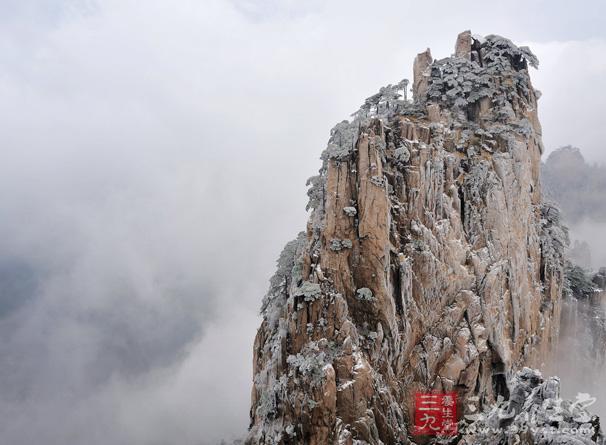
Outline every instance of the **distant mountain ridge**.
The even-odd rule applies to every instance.
[[[542,164],[541,168],[543,189],[546,197],[557,202],[560,207],[567,222],[572,224],[587,218],[600,222],[606,222],[606,166],[587,163],[580,149],[572,146],[566,146],[553,151]]]

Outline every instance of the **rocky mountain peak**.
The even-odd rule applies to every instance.
[[[540,365],[550,353],[558,334],[563,274],[563,254],[567,239],[556,207],[542,203],[540,182],[541,130],[537,114],[537,93],[532,86],[528,69],[539,64],[530,50],[496,35],[479,37],[466,30],[457,37],[454,56],[434,61],[428,49],[414,59],[413,101],[407,99],[408,80],[385,87],[365,101],[356,114],[333,127],[318,176],[310,177],[308,229],[286,245],[263,303],[263,320],[255,341],[250,434],[247,441],[252,444],[410,444],[414,394],[420,391],[456,391],[462,415],[469,397],[486,406],[509,396],[508,379],[525,365]]]

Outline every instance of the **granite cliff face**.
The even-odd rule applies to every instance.
[[[310,179],[310,217],[306,231],[285,247],[263,305],[263,320],[254,344],[254,381],[248,444],[409,443],[414,393],[427,390],[457,391],[461,401],[474,395],[484,406],[510,394],[506,380],[524,365],[540,365],[556,342],[562,289],[564,234],[556,208],[542,203],[539,174],[542,146],[536,94],[529,79],[528,66],[538,62],[527,48],[519,48],[500,36],[477,37],[466,31],[458,37],[453,57],[434,61],[429,50],[418,55],[414,62],[413,101],[406,100],[407,80],[384,88],[368,99],[350,121],[343,121],[332,130],[319,175]]]

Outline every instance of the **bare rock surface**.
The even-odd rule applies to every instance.
[[[415,439],[409,434],[416,391],[456,391],[463,402],[472,397],[482,406],[489,406],[508,394],[507,380],[525,365],[541,365],[556,342],[562,289],[564,237],[555,208],[542,203],[539,175],[542,146],[536,95],[529,78],[528,66],[539,63],[531,52],[499,36],[476,37],[467,32],[458,37],[455,56],[433,61],[429,50],[418,55],[414,65],[413,102],[406,100],[407,80],[383,88],[364,103],[351,119],[333,127],[319,174],[309,179],[310,214],[307,229],[285,247],[263,304],[263,321],[254,343],[254,379],[248,444],[406,444]]]

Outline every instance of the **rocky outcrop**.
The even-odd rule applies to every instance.
[[[532,53],[499,36],[477,37],[466,31],[458,37],[454,57],[433,61],[429,49],[415,58],[412,102],[406,100],[407,80],[384,88],[368,99],[350,121],[343,121],[332,130],[319,175],[309,179],[310,217],[306,231],[285,247],[263,305],[263,321],[254,343],[254,377],[249,444],[409,444],[414,393],[427,390],[456,391],[462,401],[475,396],[485,406],[508,394],[507,378],[525,364],[541,364],[557,339],[563,268],[563,237],[556,208],[542,204],[539,174],[542,146],[536,94],[529,79],[528,66],[538,64]]]
[[[596,400],[587,394],[579,394],[575,400],[563,400],[560,395],[560,382],[557,377],[543,378],[540,372],[525,367],[515,375],[508,384],[512,388],[509,400],[500,400],[487,412],[467,416],[467,420],[474,420],[464,428],[465,433],[458,443],[462,445],[489,445],[512,444],[529,445],[540,444],[544,445],[567,444],[572,445],[595,444],[605,444],[605,439],[600,428],[600,419],[587,410]]]
[[[597,288],[602,292],[606,291],[606,267],[603,267],[592,277],[592,281]]]

